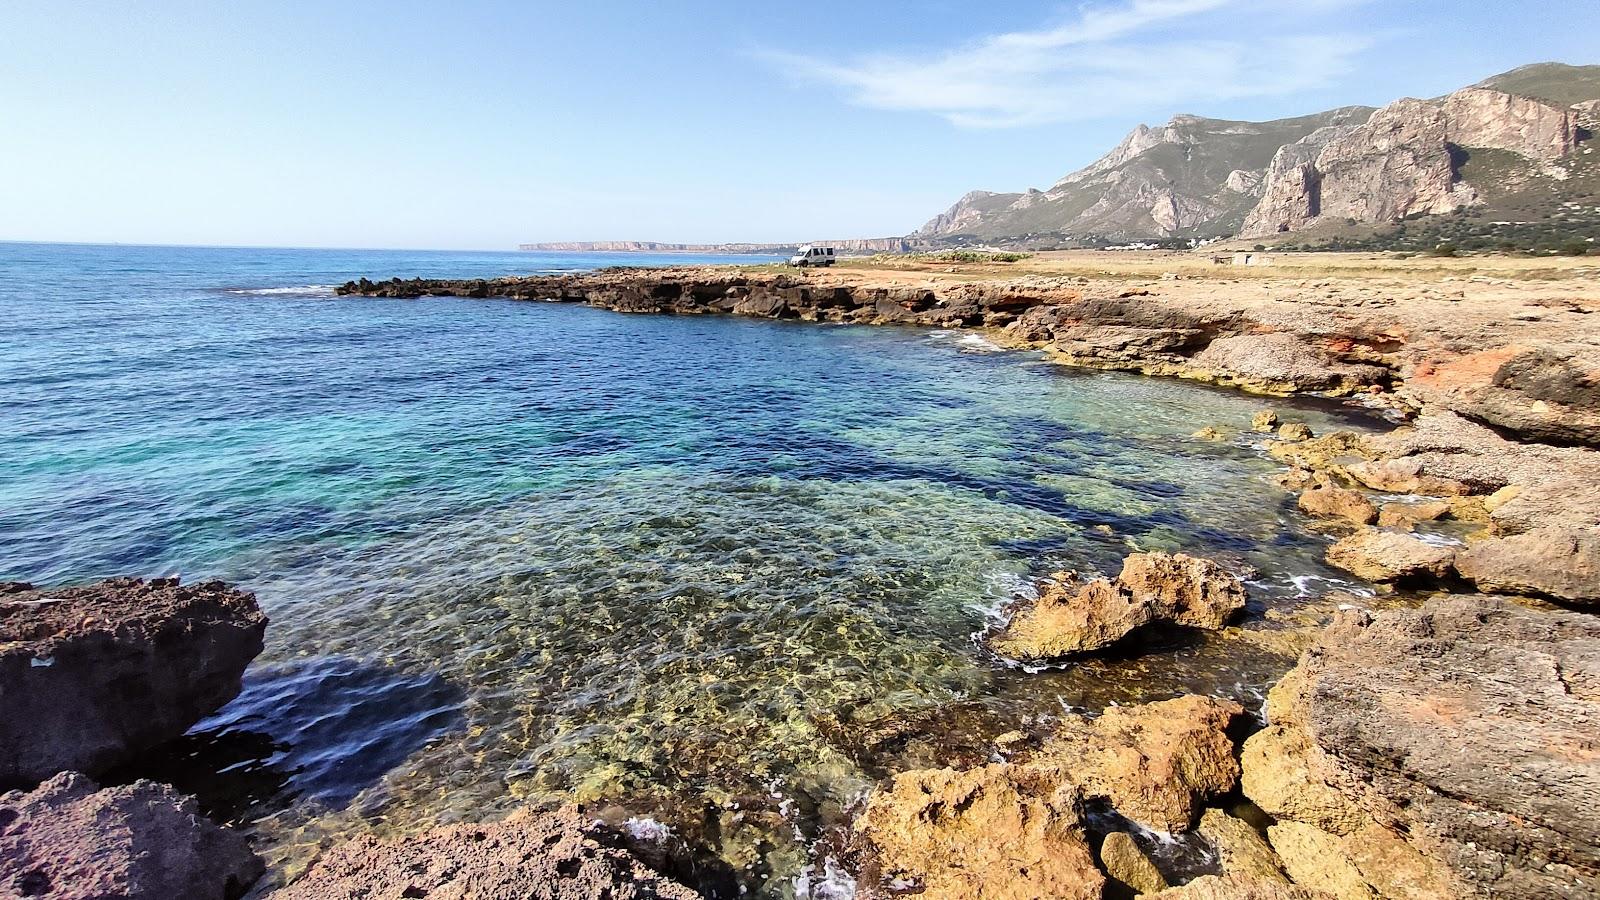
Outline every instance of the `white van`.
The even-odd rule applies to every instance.
[[[835,264],[835,248],[807,245],[799,248],[798,253],[789,259],[788,264],[792,266],[802,267],[815,266],[830,266]]]

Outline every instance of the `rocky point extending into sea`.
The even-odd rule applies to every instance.
[[[1398,426],[1386,434],[1321,433],[1268,411],[1251,423],[1197,423],[1196,442],[1245,426],[1275,460],[1300,509],[1338,537],[1327,559],[1381,589],[1376,598],[1333,595],[1309,603],[1285,633],[1295,663],[1258,709],[1197,694],[1023,722],[995,740],[986,763],[893,772],[864,800],[838,850],[860,896],[948,898],[1580,898],[1600,894],[1600,618],[1600,329],[1592,323],[1600,300],[1563,283],[1494,283],[1444,276],[1402,285],[1334,278],[1237,280],[845,271],[801,274],[711,267],[463,281],[352,281],[340,294],[400,298],[443,295],[571,302],[631,313],[724,314],[823,322],[969,328],[1064,364],[1190,378],[1267,394],[1312,393],[1344,397],[1390,412]],[[83,588],[48,590],[9,584],[0,595],[0,758],[9,793],[0,798],[0,891],[19,896],[238,896],[262,870],[240,838],[209,822],[171,788],[145,781],[102,788],[91,781],[141,747],[177,734],[231,698],[267,624],[251,598],[221,585],[117,580]],[[279,893],[286,897],[694,897],[700,888],[683,855],[569,805],[482,824],[445,824],[411,837],[362,838],[334,847]],[[1165,629],[1225,630],[1252,613],[1247,579],[1218,562],[1180,554],[1129,553],[1117,573],[1056,573],[982,638],[1002,659],[1060,665],[1095,654],[1140,652],[1130,635]],[[1164,835],[1195,835],[1206,860],[1179,880],[1152,849]],[[1416,529],[1441,518],[1464,525],[1464,547],[1426,539]]]

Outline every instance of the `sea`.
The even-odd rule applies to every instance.
[[[281,882],[329,843],[356,833],[403,834],[443,822],[493,818],[519,805],[582,801],[595,815],[693,846],[710,896],[838,897],[836,854],[844,824],[871,788],[900,769],[988,761],[995,736],[1066,715],[1197,691],[1235,697],[1253,708],[1290,662],[1251,640],[1175,633],[1069,665],[1028,666],[990,654],[981,638],[1040,577],[1062,570],[1114,573],[1126,553],[1157,549],[1206,555],[1249,575],[1251,632],[1331,589],[1360,591],[1321,561],[1329,540],[1295,511],[1248,420],[1264,406],[1318,430],[1373,427],[1366,412],[1328,400],[1267,400],[1182,381],[1059,368],[1033,353],[1003,350],[979,332],[614,313],[578,305],[496,299],[336,297],[332,286],[361,277],[485,277],[683,263],[761,263],[756,257],[266,249],[0,243],[0,579],[55,586],[121,575],[225,579],[255,593],[272,622],[238,700],[111,780],[153,776],[197,795],[208,814],[247,830]],[[1220,443],[1190,436],[1209,424],[1229,429]]]

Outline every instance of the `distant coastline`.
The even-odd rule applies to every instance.
[[[888,237],[781,243],[733,243],[699,244],[646,241],[589,241],[525,243],[518,246],[519,251],[563,252],[674,253],[773,254],[789,253],[806,243],[816,243],[832,246],[843,252],[852,253],[905,252],[913,249],[912,243],[901,237]]]

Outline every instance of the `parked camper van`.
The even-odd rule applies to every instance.
[[[799,248],[798,253],[789,259],[789,265],[798,267],[817,266],[830,266],[834,264],[836,257],[834,248],[808,245]]]

